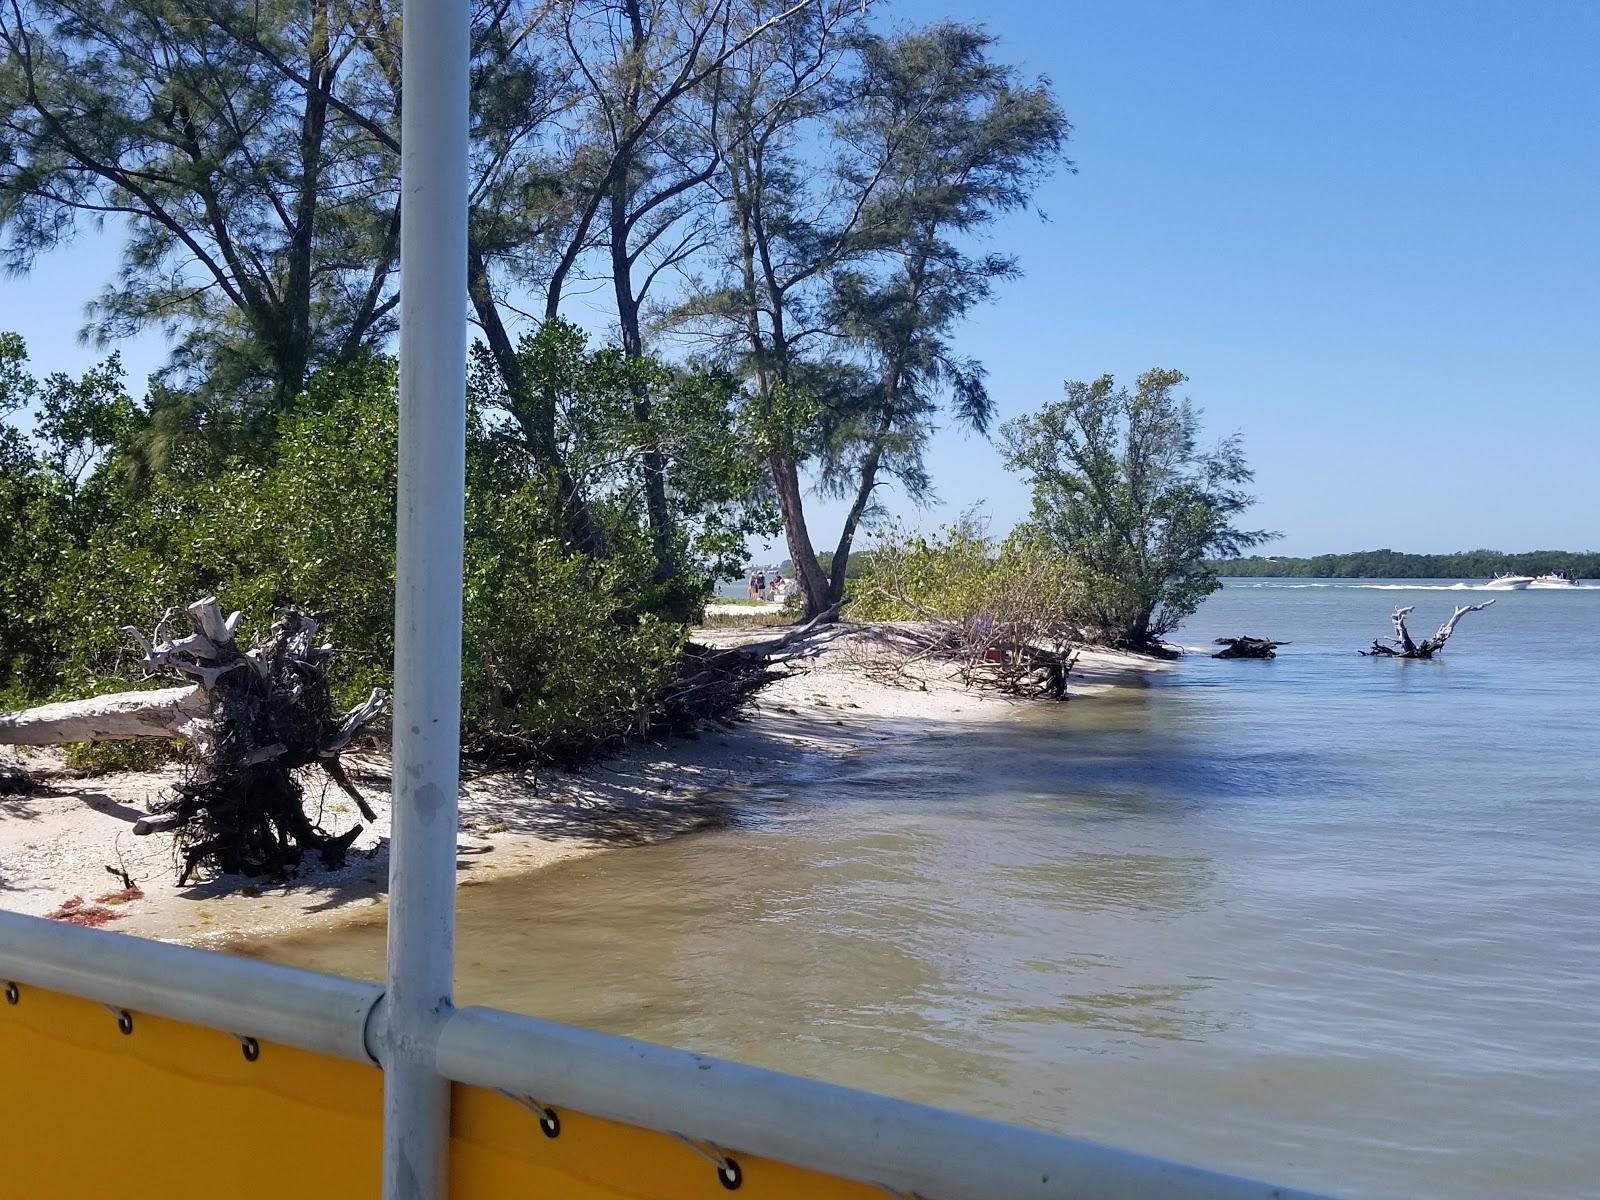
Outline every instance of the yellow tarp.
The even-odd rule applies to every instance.
[[[134,1012],[132,1034],[121,1033],[116,1016],[100,1004],[23,985],[18,1005],[0,1002],[0,1176],[6,1196],[21,1200],[168,1200],[186,1196],[252,1200],[379,1197],[382,1077],[378,1069],[265,1042],[252,1063],[231,1035]],[[453,1093],[451,1192],[452,1200],[703,1200],[736,1196],[747,1200],[884,1200],[883,1190],[735,1152],[744,1179],[735,1192],[722,1185],[714,1164],[672,1136],[559,1109],[560,1136],[546,1137],[535,1113],[499,1093],[458,1084]]]

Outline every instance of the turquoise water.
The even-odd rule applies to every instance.
[[[1437,587],[1333,586],[1247,580],[1212,597],[1180,639],[1191,644],[1242,632],[1292,641],[1272,663],[1190,659],[1145,686],[964,730],[906,730],[750,810],[740,826],[570,863],[525,880],[463,892],[460,984],[464,997],[1354,1196],[1568,1197],[1593,1194],[1600,1176],[1600,716],[1600,589],[1499,594],[1494,608],[1467,616],[1441,661],[1411,662],[1359,658],[1396,603],[1415,604],[1414,633],[1429,633],[1456,603],[1487,598]],[[273,958],[359,973],[382,972],[382,931],[369,927],[271,946]]]

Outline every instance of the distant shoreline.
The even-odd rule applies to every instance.
[[[1480,550],[1434,555],[1404,553],[1385,549],[1310,556],[1257,556],[1208,562],[1208,566],[1222,576],[1234,578],[1265,578],[1487,580],[1501,574],[1538,576],[1559,571],[1579,579],[1600,579],[1600,551],[1538,550],[1514,553]]]

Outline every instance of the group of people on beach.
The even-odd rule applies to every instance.
[[[786,596],[790,583],[776,570],[769,578],[764,570],[759,569],[750,576],[748,583],[748,597],[767,601],[780,601]]]

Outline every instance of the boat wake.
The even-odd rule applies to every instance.
[[[1491,586],[1487,584],[1459,583],[1446,584],[1432,583],[1367,583],[1340,582],[1295,583],[1265,582],[1229,582],[1228,587],[1299,590],[1306,589],[1348,589],[1371,590],[1477,592],[1504,592],[1512,589]]]

